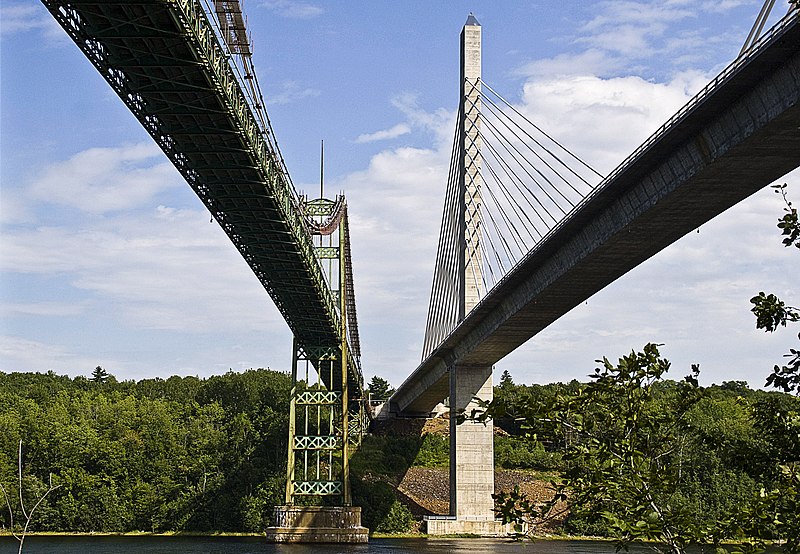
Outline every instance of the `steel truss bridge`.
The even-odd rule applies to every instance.
[[[43,0],[47,8],[154,139],[227,234],[274,301],[294,335],[292,414],[301,421],[292,423],[287,504],[302,496],[333,496],[346,506],[350,501],[347,465],[349,443],[361,437],[366,421],[346,205],[345,198],[308,200],[296,194],[259,101],[235,74],[230,38],[243,35],[238,2],[216,2],[228,20],[222,19],[224,34],[196,0]],[[224,3],[235,9],[225,11]]]
[[[800,164],[800,26],[796,10],[744,51],[738,59],[601,182],[573,185],[550,165],[527,168],[528,159],[504,160],[488,135],[498,131],[508,106],[486,95],[494,90],[480,79],[480,52],[462,53],[462,96],[433,288],[424,359],[389,401],[396,415],[426,413],[446,397],[467,399],[492,385],[490,366],[582,301],[701,224]],[[306,504],[309,497],[350,506],[348,455],[367,425],[345,197],[308,199],[297,194],[282,159],[258,90],[238,0],[210,0],[206,9],[199,0],[42,0],[46,7],[146,129],[222,227],[270,295],[294,335],[286,505]],[[528,203],[537,215],[513,215],[525,190],[533,194]],[[483,498],[467,519],[494,518]],[[545,174],[553,171],[574,191],[563,195]],[[470,15],[468,42],[479,43],[478,22]],[[471,443],[491,453],[491,431]],[[526,241],[513,217],[537,231]],[[545,199],[520,179],[523,172],[534,180]],[[466,388],[455,385],[462,370],[470,375]],[[491,461],[475,475],[491,480]],[[497,220],[483,208],[493,202],[501,214]],[[516,235],[518,255],[502,231]],[[504,124],[520,126],[521,114],[516,113]],[[500,186],[498,194],[484,187],[492,179]],[[459,455],[459,445],[451,446],[451,465]],[[495,283],[485,282],[497,270]]]

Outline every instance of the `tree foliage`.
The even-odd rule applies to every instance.
[[[97,366],[93,371],[90,380],[96,384],[100,384],[105,383],[109,379],[109,375],[107,371],[103,368],[101,366]]]
[[[395,392],[388,381],[376,375],[372,377],[368,385],[368,390],[373,400],[386,400]]]
[[[756,329],[763,329],[767,332],[773,332],[780,326],[786,326],[788,322],[800,322],[800,310],[787,305],[773,294],[766,294],[762,291],[750,300],[753,305],[752,311],[756,317]],[[784,356],[789,359],[785,365],[774,364],[772,373],[768,376],[766,385],[781,389],[787,392],[800,392],[800,349],[790,348],[789,353]],[[793,246],[800,249],[800,223],[797,210],[788,198],[786,192],[787,184],[773,185],[773,189],[782,196],[784,203],[784,215],[778,219],[777,227],[781,230],[783,238],[782,242],[785,247]],[[800,340],[800,332],[797,339]]]
[[[193,377],[118,382],[110,377],[102,388],[83,376],[73,379],[53,374],[0,373],[0,483],[12,483],[15,475],[14,457],[19,439],[24,440],[25,492],[32,497],[46,490],[50,474],[59,487],[46,497],[31,520],[32,528],[43,531],[239,531],[264,529],[273,506],[282,500],[285,477],[289,375],[268,370],[252,370],[204,379]],[[9,526],[8,516],[0,513],[0,525]],[[11,498],[12,509],[20,510]]]
[[[48,489],[34,498],[33,503],[29,502],[26,510],[25,502],[22,455],[23,449],[23,441],[19,440],[19,445],[17,461],[18,465],[18,488],[19,512],[17,516],[17,523],[14,522],[14,509],[12,508],[10,492],[0,482],[0,489],[8,509],[9,529],[13,537],[18,541],[19,545],[18,552],[21,553],[23,549],[25,539],[31,522],[37,510],[50,493],[59,488],[59,485],[53,485],[51,475]]]
[[[794,531],[791,523],[797,518],[788,510],[797,504],[796,489],[785,486],[783,469],[800,460],[800,401],[785,394],[750,390],[744,382],[729,382],[703,389],[697,385],[698,367],[680,383],[664,379],[670,364],[659,355],[658,346],[650,344],[613,364],[604,358],[586,385],[575,383],[509,388],[489,407],[486,417],[493,417],[501,427],[511,413],[518,425],[516,441],[525,440],[548,445],[547,450],[562,455],[562,475],[552,483],[552,499],[538,504],[517,491],[496,496],[498,511],[506,521],[529,525],[529,532],[556,516],[564,500],[570,505],[567,532],[615,537],[621,547],[636,541],[654,541],[672,553],[684,552],[690,543],[719,543],[728,537],[757,543],[766,539],[785,538]],[[764,513],[775,517],[774,522],[765,525]]]

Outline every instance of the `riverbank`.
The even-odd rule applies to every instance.
[[[265,533],[223,532],[211,532],[177,531],[155,533],[143,531],[121,532],[60,532],[43,531],[39,532],[27,532],[26,537],[36,536],[41,537],[185,537],[210,538],[217,537],[226,538],[245,537],[256,538],[263,537]],[[442,537],[430,536],[424,533],[375,533],[370,535],[370,539],[427,539],[450,538],[486,538],[474,536],[448,536]],[[543,534],[530,537],[534,540],[563,541],[589,541],[608,542],[613,539],[602,537],[558,535],[550,534]],[[12,535],[8,530],[2,529],[0,533],[0,537],[11,537]],[[500,540],[508,540],[508,537],[496,537]]]

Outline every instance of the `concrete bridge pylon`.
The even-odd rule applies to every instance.
[[[503,533],[503,526],[495,517],[493,509],[494,473],[493,425],[491,421],[484,423],[468,420],[458,424],[458,416],[463,413],[470,414],[478,405],[478,401],[491,401],[493,397],[492,366],[455,363],[449,370],[450,428],[450,513],[448,518],[428,518],[426,531],[431,535],[467,533],[481,535],[498,535]],[[458,322],[462,321],[484,294],[483,265],[483,253],[481,241],[482,178],[481,99],[481,26],[471,13],[462,31],[460,41],[461,70],[458,145],[459,156],[458,195]]]

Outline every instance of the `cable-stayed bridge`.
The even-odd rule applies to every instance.
[[[491,424],[469,421],[456,425],[456,413],[471,411],[492,398],[492,365],[596,292],[691,231],[800,165],[800,28],[797,11],[791,11],[766,34],[745,49],[740,56],[604,179],[503,99],[481,79],[479,23],[470,16],[462,33],[462,95],[434,274],[422,362],[389,399],[389,410],[398,416],[430,413],[439,402],[448,401],[451,412],[450,519],[430,519],[428,533],[492,533],[501,531],[493,519],[493,444]]]
[[[443,221],[422,364],[398,389],[392,400],[398,412],[428,411],[447,395],[447,384],[429,379],[457,359],[473,363],[493,363],[592,294],[682,236],[796,167],[800,153],[798,147],[798,17],[793,11],[724,70],[604,179],[508,105],[508,112],[498,115],[497,94],[480,79],[468,88],[482,89],[477,94],[489,108],[479,123],[486,128],[479,137],[487,146],[477,162],[473,154],[470,162],[485,164],[481,202],[494,205],[499,217],[487,213],[479,218],[484,233],[459,237],[453,223],[458,192],[450,185]],[[460,241],[469,255],[484,257],[478,300],[473,310],[459,319],[444,297],[456,297],[455,277],[445,284],[449,260],[441,260]],[[525,298],[519,288],[532,285],[542,289],[563,278],[563,291],[552,288],[539,297],[532,289]],[[517,133],[497,140],[501,124]],[[455,145],[453,166],[466,154]],[[417,390],[421,378],[427,382]]]
[[[476,399],[491,399],[492,365],[584,299],[701,224],[800,164],[800,31],[796,11],[758,40],[605,179],[508,103],[480,77],[480,25],[471,15],[462,34],[462,92],[439,242],[422,363],[398,389],[389,404],[397,416],[425,414],[447,397],[452,411],[467,410]],[[167,155],[230,238],[273,299],[294,335],[286,504],[276,511],[273,540],[366,541],[366,536],[350,497],[348,456],[366,424],[346,199],[306,198],[296,192],[277,145],[253,70],[249,41],[239,0],[104,0],[42,0],[45,5]],[[451,418],[451,519],[429,521],[428,532],[498,532],[492,509],[492,428]],[[308,499],[326,502],[328,507],[307,507]]]

